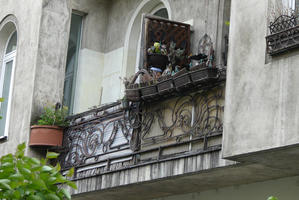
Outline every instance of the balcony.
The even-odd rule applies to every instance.
[[[65,130],[63,144],[65,152],[60,156],[60,162],[64,170],[74,166],[76,172],[74,178],[78,179],[133,167],[161,161],[221,150],[221,138],[223,126],[222,118],[224,106],[224,79],[220,79],[207,87],[203,87],[196,92],[191,92],[187,95],[177,96],[169,98],[161,102],[141,103],[131,103],[128,110],[123,109],[120,101],[77,115],[71,117],[71,125]]]
[[[295,15],[288,16],[286,15],[280,15],[275,21],[270,23],[269,30],[270,28],[270,33],[271,34],[266,37],[267,47],[267,52],[272,56],[276,55],[296,48],[299,47],[299,27],[297,24],[297,19]]]
[[[149,55],[145,53],[144,68],[135,74],[133,81],[127,85],[126,92],[127,106],[120,101],[91,110],[71,117],[70,126],[65,130],[62,151],[59,160],[63,172],[74,166],[75,172],[72,178],[79,186],[77,191],[71,193],[80,195],[89,192],[95,192],[131,184],[142,184],[162,179],[167,181],[169,177],[175,178],[235,164],[235,162],[221,159],[223,124],[224,100],[226,73],[225,68],[218,68],[213,62],[214,55],[213,44],[210,37],[206,34],[199,42],[199,49],[207,49],[207,52],[198,52],[200,56],[207,55],[197,65],[190,67],[189,51],[190,43],[190,26],[185,24],[172,22],[168,20],[147,17],[147,39],[145,49],[149,49],[154,41],[163,41],[168,49],[173,43],[170,38],[176,38],[178,33],[179,42],[174,43],[176,49],[185,49],[183,59],[170,64],[180,65],[179,70],[155,79],[154,73],[149,73],[152,64],[148,62]],[[160,32],[166,33],[172,27],[175,31],[171,31],[172,37],[158,38],[164,36]],[[221,172],[215,172],[214,176],[217,176],[217,180],[225,185],[225,180],[221,181]],[[189,186],[179,192],[191,191],[194,186]],[[214,187],[213,184],[207,184],[202,188]],[[134,81],[140,76],[141,84]],[[160,186],[155,184],[152,186],[159,190]],[[153,198],[154,192],[148,195]],[[143,81],[150,76],[150,80]],[[173,184],[179,184],[182,180]]]

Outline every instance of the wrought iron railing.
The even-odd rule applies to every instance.
[[[294,15],[289,16],[285,15],[283,15],[279,17],[272,23],[270,23],[269,30],[270,28],[270,33],[271,34],[266,37],[267,47],[267,52],[271,55],[275,55],[295,48],[299,47],[299,27],[297,24],[297,17]]]
[[[135,103],[131,103],[130,109],[124,110],[119,102],[102,107],[71,117],[71,124],[66,130],[64,136],[63,149],[59,161],[64,171],[75,166],[75,174],[74,178],[78,179],[96,175],[135,166],[166,159],[174,159],[178,156],[185,155],[184,156],[197,154],[211,150],[221,150],[221,141],[214,146],[215,142],[209,143],[212,139],[221,137],[223,128],[224,92],[224,78],[218,81],[205,87],[199,88],[197,91],[177,97],[173,97],[163,101],[150,103],[146,102]]]

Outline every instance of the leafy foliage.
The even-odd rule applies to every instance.
[[[68,122],[66,118],[68,113],[68,111],[67,107],[64,107],[58,108],[54,106],[47,106],[49,107],[45,107],[44,110],[43,114],[40,116],[40,120],[38,120],[38,125],[52,125],[61,126],[63,127],[68,126]]]
[[[271,196],[266,200],[277,200],[279,199],[273,196]]]
[[[58,157],[58,154],[53,152],[48,152],[46,158],[39,160],[35,158],[24,156],[25,147],[25,143],[18,145],[15,155],[10,154],[3,156],[0,160],[0,199],[7,200],[54,200],[71,199],[69,192],[62,186],[67,185],[75,189],[77,188],[75,184],[60,174],[60,165],[58,164],[54,166],[47,164],[47,161]],[[72,176],[74,172],[72,168],[66,176]]]

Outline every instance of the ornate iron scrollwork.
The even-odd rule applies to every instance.
[[[124,120],[123,116],[123,112],[119,112],[117,115],[113,115],[113,118],[109,117],[109,116],[105,119],[96,119],[88,120],[80,124],[74,124],[68,128],[65,132],[64,137],[64,146],[67,151],[66,153],[63,153],[60,159],[61,163],[64,168],[86,164],[100,161],[103,155],[122,151],[126,150],[130,150],[130,145],[134,149],[134,144],[130,144],[132,137],[133,130]]]
[[[136,112],[128,115],[127,119],[133,125],[135,129],[139,129],[140,135],[141,145],[150,145],[160,143],[167,140],[173,140],[177,142],[187,138],[201,136],[207,136],[210,134],[217,132],[222,132],[223,126],[222,118],[224,106],[223,105],[223,88],[197,93],[188,96],[178,97],[175,101],[171,100],[163,103],[149,104],[144,104],[141,111],[137,114]]]
[[[269,34],[266,38],[267,42],[267,50],[270,55],[274,55],[291,49],[299,47],[299,27],[297,24],[297,16],[294,14],[289,15],[291,16],[286,15],[282,15],[278,17],[275,21],[270,23],[269,27],[270,31],[270,36]]]

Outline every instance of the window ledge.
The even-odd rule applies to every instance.
[[[6,139],[9,137],[5,136],[0,136],[0,142],[4,142],[8,140]]]

